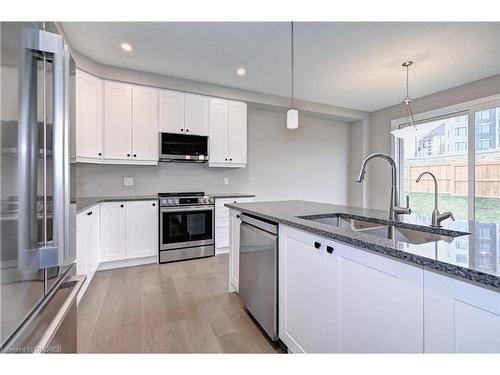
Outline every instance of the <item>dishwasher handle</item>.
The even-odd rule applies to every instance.
[[[239,219],[243,222],[260,229],[262,230],[270,233],[276,235],[278,234],[278,224],[264,220],[245,214],[241,214]]]

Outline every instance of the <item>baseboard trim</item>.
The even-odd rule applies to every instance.
[[[157,256],[149,256],[145,257],[115,261],[101,262],[98,268],[99,271],[113,269],[140,265],[157,263]]]

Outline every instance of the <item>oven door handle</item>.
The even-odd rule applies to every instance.
[[[201,211],[214,210],[214,206],[212,205],[204,205],[202,206],[188,206],[171,208],[167,207],[161,207],[160,212],[184,212]]]

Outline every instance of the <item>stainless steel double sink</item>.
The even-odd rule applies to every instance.
[[[300,216],[299,218],[325,224],[355,232],[361,232],[368,235],[372,235],[381,238],[390,239],[411,244],[418,245],[433,242],[442,241],[451,242],[454,238],[459,236],[468,235],[469,233],[463,232],[449,231],[449,234],[442,234],[443,230],[439,233],[432,232],[414,229],[404,228],[399,226],[383,224],[366,220],[352,218],[344,214],[333,214],[329,215],[320,215]]]

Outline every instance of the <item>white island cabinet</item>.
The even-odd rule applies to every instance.
[[[334,241],[327,241],[326,256],[326,305],[327,316],[326,320],[327,344],[326,351],[330,353],[423,353],[423,269],[411,265]]]
[[[432,353],[500,353],[500,293],[443,275],[428,271],[424,271],[424,296],[425,314],[424,318],[425,340],[425,352]]]
[[[481,286],[458,280],[448,275],[426,270],[420,266],[411,264],[292,228],[280,224],[279,258],[279,337],[287,345],[290,352],[351,353],[437,353],[500,352],[500,293]]]

